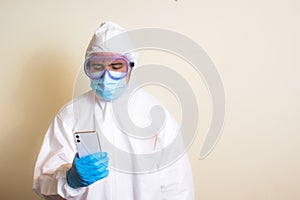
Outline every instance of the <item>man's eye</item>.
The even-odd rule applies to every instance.
[[[99,64],[93,64],[92,66],[92,70],[100,71],[104,70],[104,66]]]
[[[110,65],[114,70],[115,70],[123,68],[124,65],[121,63],[114,63]]]

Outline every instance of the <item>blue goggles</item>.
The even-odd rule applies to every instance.
[[[90,79],[95,80],[102,78],[107,71],[108,73],[108,74],[111,78],[116,79],[121,79],[125,77],[128,74],[129,70],[129,66],[131,69],[134,65],[134,63],[129,61],[129,60],[126,56],[113,54],[114,55],[105,55],[94,53],[85,60],[84,66],[84,70],[86,74]],[[118,74],[122,75],[118,77]],[[121,73],[115,73],[116,72],[120,72]]]

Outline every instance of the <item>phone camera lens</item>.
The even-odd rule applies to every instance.
[[[78,143],[80,143],[80,140],[77,140]]]
[[[76,135],[76,138],[79,138],[79,135]]]

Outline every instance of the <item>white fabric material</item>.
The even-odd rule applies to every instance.
[[[125,29],[111,22],[105,22],[100,25],[100,26],[96,31],[93,36],[86,51],[85,59],[86,58],[93,53],[100,52],[111,52],[123,54],[127,54],[125,56],[132,62],[136,62],[136,53],[132,52],[134,49],[133,44],[129,36],[126,32]],[[111,39],[115,37],[115,36],[119,36],[120,37],[114,40],[109,40]],[[125,50],[131,50],[130,52]]]
[[[73,138],[73,133],[79,129],[75,115],[74,110],[86,105],[88,103],[93,106],[93,110],[87,109],[87,112],[95,112],[95,121],[112,144],[127,151],[132,151],[141,153],[146,144],[126,138],[126,135],[122,134],[111,117],[113,111],[111,109],[111,103],[103,103],[100,99],[96,97],[93,90],[78,97],[64,106],[59,112],[51,124],[46,134],[35,166],[34,177],[33,190],[44,199],[49,199],[92,200],[175,200],[194,200],[194,193],[192,177],[190,165],[186,155],[183,156],[170,166],[153,173],[140,175],[128,173],[124,173],[110,169],[110,174],[105,178],[96,182],[90,186],[77,189],[70,188],[66,181],[66,172],[71,166],[76,150],[75,144]],[[142,91],[130,101],[130,115],[137,124],[147,124],[149,116],[148,109],[158,103],[150,96]],[[148,140],[148,151],[157,151],[170,143],[177,133],[177,126],[174,120],[167,113],[167,119],[163,134],[159,134],[157,140]],[[108,157],[112,160],[118,160],[118,158],[108,152]],[[85,116],[92,116],[94,113],[89,113]],[[90,126],[88,122],[87,126]]]

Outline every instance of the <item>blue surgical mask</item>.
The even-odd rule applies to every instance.
[[[105,71],[103,75],[100,79],[96,80],[91,80],[91,84],[90,85],[91,87],[97,95],[107,101],[111,101],[115,99],[116,99],[122,95],[126,88],[126,73],[120,72],[109,71]],[[119,78],[113,78],[115,77],[121,77]]]

